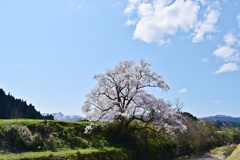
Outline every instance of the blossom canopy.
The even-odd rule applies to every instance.
[[[146,128],[152,124],[159,129],[168,127],[172,128],[183,129],[185,128],[181,121],[181,115],[173,109],[172,109],[170,104],[165,102],[163,99],[158,99],[153,95],[148,93],[145,89],[149,87],[159,88],[165,91],[169,90],[169,86],[165,83],[161,75],[151,71],[149,68],[150,64],[142,60],[139,65],[135,65],[135,63],[131,61],[123,61],[111,69],[107,69],[104,74],[97,74],[93,77],[99,82],[92,90],[89,94],[86,95],[86,100],[82,108],[83,111],[86,115],[88,120],[93,121],[111,121],[115,120],[120,122],[125,125],[128,125],[130,122],[135,121],[141,122]]]

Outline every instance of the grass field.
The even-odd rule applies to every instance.
[[[12,123],[16,122],[14,123],[22,122],[20,123],[27,122],[25,123],[30,122],[42,122],[46,120],[31,119],[25,119],[23,118],[19,119],[15,118],[17,119],[0,119],[0,123]]]
[[[47,157],[62,157],[63,159],[67,157],[75,155],[77,156],[77,154],[86,155],[96,153],[100,153],[104,154],[104,153],[108,154],[110,152],[121,154],[123,154],[121,151],[121,149],[110,147],[105,147],[107,148],[98,149],[92,148],[84,149],[66,150],[59,150],[54,152],[50,151],[34,152],[24,152],[19,154],[13,153],[8,153],[10,154],[4,153],[6,154],[0,154],[0,159],[3,160],[13,160],[30,159],[43,159]],[[123,155],[122,155],[123,157],[125,156]]]

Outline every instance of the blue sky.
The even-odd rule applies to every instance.
[[[239,95],[240,87],[240,9],[240,0],[123,0],[107,0],[103,1],[95,0],[34,0],[25,0],[21,1],[15,0],[1,0],[0,7],[0,87],[14,96],[23,99],[32,104],[42,113],[50,113],[61,112],[65,114],[73,114],[82,115],[81,108],[86,96],[97,83],[93,79],[94,74],[103,73],[106,68],[110,68],[122,60],[131,60],[137,63],[142,59],[152,64],[151,69],[162,75],[171,89],[167,92],[159,90],[149,90],[158,97],[172,101],[178,97],[184,104],[183,111],[187,111],[198,117],[221,114],[240,117],[240,99]]]

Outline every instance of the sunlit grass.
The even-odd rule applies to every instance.
[[[229,154],[227,155],[231,155],[234,149],[235,148],[233,148],[229,145],[226,146],[218,147],[214,149],[211,150],[210,154],[213,158],[222,159],[227,159],[227,156],[223,155],[224,150],[225,151]],[[236,159],[230,159],[233,160],[238,160]],[[238,158],[239,160],[240,158],[240,157]]]
[[[228,160],[239,160],[240,158],[240,143],[237,147],[227,159]]]
[[[54,152],[50,151],[36,152],[25,152],[17,154],[13,153],[5,154],[0,154],[0,159],[7,160],[27,159],[39,158],[43,157],[52,156],[63,156],[63,157],[79,153],[84,154],[90,154],[96,152],[103,152],[116,151],[121,151],[121,149],[112,147],[107,147],[105,148],[100,149],[90,148],[84,149],[66,150],[59,150]]]
[[[83,149],[73,149],[69,146],[68,141],[64,141],[63,145],[59,147],[54,148],[51,152],[50,149],[48,151],[26,152],[17,153],[7,152],[6,148],[5,150],[0,151],[0,160],[10,160],[29,159],[27,160],[34,159],[47,159],[53,157],[63,157],[67,159],[72,158],[71,156],[75,157],[84,156],[92,156],[99,155],[104,156],[111,155],[116,156],[121,155],[125,155],[120,148],[108,147],[108,145],[102,144],[103,140],[103,137],[96,136],[92,135],[92,140],[91,137],[87,140],[83,138],[82,139],[90,143],[99,143],[100,147],[93,148],[86,146],[90,148]],[[26,119],[0,119],[0,133],[5,130],[5,131],[13,128],[17,129],[13,131],[19,132],[19,127],[32,128],[36,129],[37,128],[45,126],[49,129],[52,129],[50,133],[47,134],[51,135],[49,137],[45,137],[44,142],[51,136],[56,136],[54,139],[55,141],[52,142],[53,145],[59,145],[59,135],[56,135],[57,132],[61,132],[66,131],[65,136],[69,136],[67,132],[72,132],[76,134],[69,135],[72,136],[77,136],[80,138],[78,132],[83,132],[84,127],[91,122],[72,122],[53,120],[48,120]],[[41,135],[41,132],[37,133],[32,132],[32,134],[37,134]],[[85,147],[79,146],[79,148],[83,148]],[[101,122],[96,124],[101,125]]]
[[[0,123],[30,123],[28,122],[35,123],[40,123],[44,121],[47,121],[45,120],[31,119],[21,119],[23,118],[19,119],[15,118],[17,119],[0,119]]]

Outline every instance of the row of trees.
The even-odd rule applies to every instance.
[[[36,111],[35,107],[31,104],[28,105],[27,102],[20,99],[17,99],[15,98],[11,95],[10,94],[6,95],[4,91],[1,88],[0,90],[0,118],[22,118],[41,119],[49,119],[53,120],[54,119],[52,115],[42,116],[40,112],[38,111]]]

